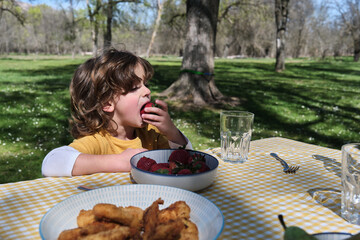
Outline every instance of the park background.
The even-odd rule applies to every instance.
[[[219,129],[219,114],[222,109],[247,110],[255,113],[253,139],[272,137],[284,137],[322,146],[340,149],[343,144],[350,142],[358,142],[360,135],[359,115],[360,103],[360,69],[358,59],[360,44],[360,3],[356,0],[332,1],[315,1],[310,0],[288,1],[288,11],[286,33],[286,68],[275,72],[277,27],[275,21],[276,1],[264,0],[223,0],[219,1],[214,56],[215,62],[213,71],[215,84],[224,96],[238,99],[238,104],[191,104],[168,98],[160,94],[179,78],[186,41],[186,1],[167,0],[139,1],[51,1],[47,2],[0,0],[0,8],[0,183],[32,179],[41,177],[41,162],[45,155],[53,148],[69,144],[72,140],[68,130],[70,117],[68,88],[73,73],[77,66],[109,45],[134,52],[148,59],[154,67],[156,73],[150,83],[153,98],[161,98],[167,101],[170,107],[170,113],[175,123],[191,140],[195,149],[200,150],[220,146]],[[109,3],[113,4],[111,10],[111,20],[109,24]],[[111,35],[109,44],[109,26]]]

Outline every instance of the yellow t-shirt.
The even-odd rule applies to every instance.
[[[155,127],[149,124],[146,128],[136,129],[136,138],[132,140],[122,140],[112,136],[107,132],[103,132],[97,133],[93,135],[82,137],[73,141],[69,146],[72,147],[82,153],[93,154],[97,155],[112,154],[118,154],[129,148],[144,148],[149,150],[158,149],[166,149],[170,148],[167,138],[159,133],[159,130]]]

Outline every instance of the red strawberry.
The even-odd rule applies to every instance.
[[[169,165],[169,163],[158,163],[153,165],[152,165],[149,170],[149,171],[154,172],[160,169],[164,169],[166,168],[170,170]]]
[[[174,150],[169,157],[169,162],[174,162],[179,163],[185,165],[189,163],[189,159],[190,155],[189,152],[183,149],[177,149],[179,150]]]
[[[191,170],[189,169],[183,169],[181,170],[176,174],[181,175],[187,175],[192,174]]]
[[[140,112],[141,115],[145,113],[145,108],[148,107],[153,107],[156,105],[150,102],[149,102],[145,104],[142,108]]]
[[[174,162],[169,162],[169,168],[172,170],[178,167],[178,165]]]
[[[184,165],[181,164],[176,162],[169,162],[170,169],[172,174],[176,174],[185,167],[184,166]]]
[[[197,161],[193,163],[192,166],[193,169],[195,173],[205,172],[206,171],[210,170],[210,169],[206,164],[205,162],[201,161]]]
[[[191,156],[191,161],[189,158],[189,163],[200,161],[204,162],[206,161],[205,159],[205,155],[200,154],[196,153]]]
[[[171,170],[168,168],[161,168],[157,170],[156,169],[155,173],[158,173],[166,175],[170,175],[171,174]]]
[[[144,157],[142,157],[137,163],[137,168],[147,171],[149,171],[150,167],[155,164],[156,164],[156,161],[150,158]]]

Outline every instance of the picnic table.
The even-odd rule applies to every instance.
[[[210,149],[202,151],[217,157],[220,161],[217,176],[213,185],[197,193],[211,200],[222,212],[225,220],[224,227],[219,239],[282,239],[283,229],[278,219],[279,214],[283,215],[288,226],[299,226],[311,234],[321,232],[343,232],[356,233],[360,232],[360,226],[350,224],[340,217],[340,191],[341,187],[340,172],[341,151],[283,138],[276,137],[252,141],[250,147],[249,160],[242,164],[235,164],[223,162],[220,158],[220,148]],[[95,188],[99,188],[116,185],[132,184],[129,173],[99,173],[90,175],[74,177],[53,177],[41,178],[29,181],[0,184],[0,239],[40,239],[39,230],[39,223],[44,214],[56,204],[71,196],[83,192],[77,188],[80,184]],[[270,152],[274,152],[286,160],[298,162],[301,166],[296,174],[285,174],[280,163],[270,156]]]

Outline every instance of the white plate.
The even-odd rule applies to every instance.
[[[313,236],[319,240],[342,240],[350,238],[352,235],[350,233],[334,232],[326,232],[322,233],[319,233],[311,235]]]
[[[114,186],[97,189],[78,194],[70,197],[57,204],[53,207],[42,217],[39,228],[41,238],[48,240],[56,239],[63,230],[77,227],[76,219],[81,209],[87,210],[92,209],[95,204],[100,203],[109,203],[124,207],[131,206],[139,207],[145,210],[149,206],[160,197],[164,200],[164,204],[159,206],[162,209],[177,201],[184,201],[191,207],[190,219],[197,225],[199,232],[199,239],[204,240],[217,239],[222,231],[224,223],[223,215],[217,206],[207,199],[198,194],[183,189],[159,185],[148,185],[143,184],[139,185],[128,185]]]

